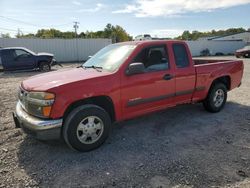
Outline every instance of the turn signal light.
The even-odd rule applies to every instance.
[[[42,107],[43,114],[45,117],[49,117],[51,110],[51,106],[44,106],[46,107]]]

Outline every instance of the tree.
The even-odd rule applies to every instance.
[[[74,38],[74,34],[75,36],[74,32],[61,32],[60,30],[52,29],[40,29],[42,30],[38,30],[36,35],[35,36],[39,38],[68,38],[66,39]]]
[[[183,32],[181,37],[179,37],[183,40],[191,40],[190,35],[191,35],[189,31],[187,30]]]
[[[35,36],[35,34],[30,33],[25,35],[22,34],[18,36],[18,35],[15,37],[20,38],[34,38]]]
[[[83,32],[82,32],[77,36],[80,38],[85,38],[86,36],[87,35]]]
[[[11,38],[9,33],[4,33],[6,34],[2,33],[1,32],[0,38]]]
[[[114,43],[118,42],[122,42],[132,40],[132,37],[130,36],[129,35],[122,27],[118,25],[114,26],[110,24],[107,24],[105,28],[103,33],[105,38],[109,38],[112,39],[113,44]]]
[[[88,38],[107,38],[112,39],[112,41],[113,43],[127,41],[132,40],[132,38],[122,27],[118,25],[114,26],[111,24],[107,24],[104,30],[96,31],[97,32],[87,31],[85,33],[85,37]]]
[[[219,31],[214,30],[205,32],[196,31],[192,31],[192,33],[191,34],[188,30],[183,32],[181,36],[176,37],[176,39],[189,40],[196,40],[201,37],[210,37],[221,36],[234,34],[247,31],[246,29],[242,28],[230,28],[226,30],[217,30]]]
[[[107,38],[112,39],[112,41],[113,43],[118,42],[120,42],[132,40],[132,38],[122,27],[118,25],[114,26],[111,24],[107,24],[105,28],[103,30],[95,31],[97,32],[90,31],[82,32],[76,37],[81,38]],[[30,34],[18,36],[18,37],[23,38],[34,38],[32,37],[48,39],[51,38],[58,38],[71,39],[75,38],[75,33],[70,31],[64,32],[54,29],[39,29],[36,34]]]
[[[108,23],[104,29],[104,32],[103,33],[105,38],[112,38],[112,37],[114,34],[115,27],[113,26],[109,23],[109,25]]]

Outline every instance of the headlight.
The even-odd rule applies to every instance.
[[[55,99],[55,95],[53,93],[43,92],[27,92],[26,99],[27,100],[23,101],[21,99],[21,103],[24,102],[24,107],[28,113],[32,114],[32,115],[44,118],[48,118],[50,115],[51,110]]]

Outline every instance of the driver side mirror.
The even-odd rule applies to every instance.
[[[131,63],[126,71],[126,75],[132,75],[137,74],[144,73],[145,69],[145,67],[143,63],[139,62],[135,63]]]

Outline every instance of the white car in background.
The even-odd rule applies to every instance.
[[[139,35],[135,37],[134,41],[139,41],[152,40],[152,38],[149,34],[145,34],[143,35]]]

